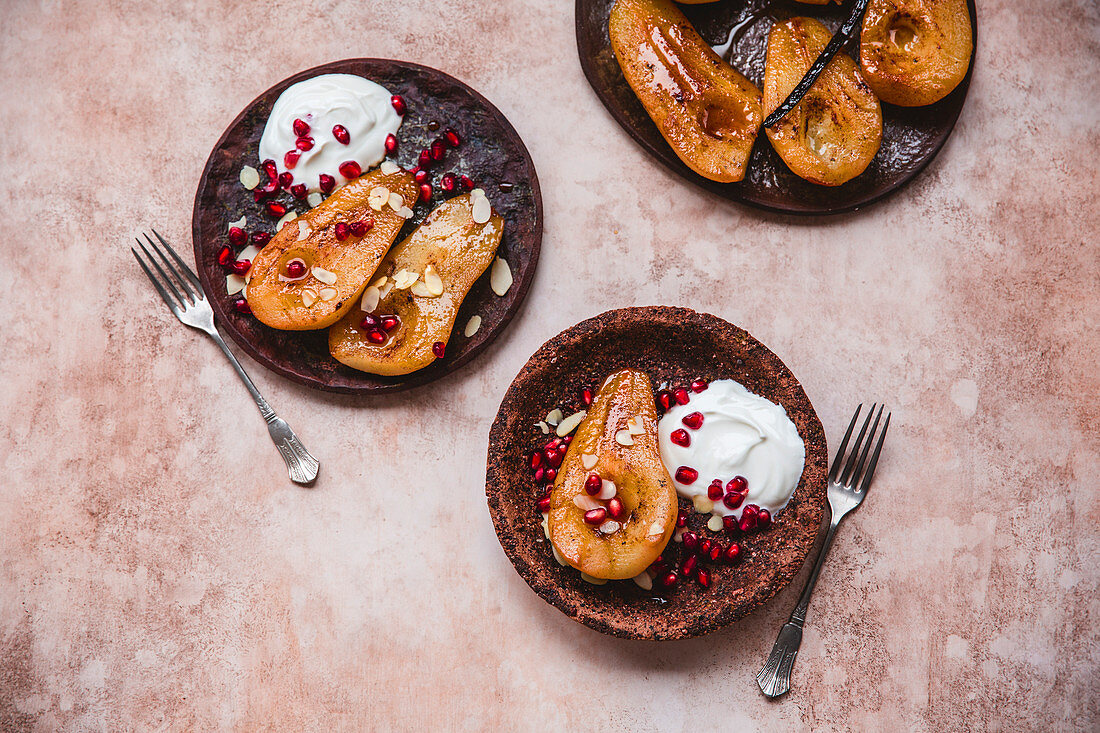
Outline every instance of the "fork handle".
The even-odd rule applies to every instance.
[[[216,329],[210,329],[208,333],[219,346],[232,365],[250,393],[267,425],[270,436],[285,463],[291,480],[299,484],[309,484],[315,480],[319,469],[319,463],[308,451],[285,421],[269,406],[226,343]]]
[[[799,600],[787,623],[782,627],[767,661],[757,676],[758,685],[766,697],[773,698],[778,697],[789,691],[792,669],[802,638],[802,632],[810,600],[825,558],[832,544],[841,517],[834,515],[822,546]]]

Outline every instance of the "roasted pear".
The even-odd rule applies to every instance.
[[[860,64],[865,81],[883,101],[900,106],[921,106],[937,102],[951,92],[964,78],[969,66],[973,48],[969,10],[966,0],[871,0],[863,19],[860,44]]]
[[[492,212],[489,202],[480,188],[440,204],[415,231],[393,248],[376,271],[374,280],[364,292],[360,307],[354,308],[329,330],[329,350],[335,359],[358,370],[381,375],[407,374],[427,366],[437,357],[432,350],[448,342],[460,305],[471,287],[492,262],[503,232],[504,220]]]
[[[740,181],[744,177],[746,164],[763,119],[760,91],[753,83],[722,60],[697,33],[680,10],[669,0],[617,0],[610,13],[609,31],[612,47],[626,80],[669,145],[685,164],[700,175],[718,182]]]
[[[283,227],[253,260],[246,295],[254,316],[270,327],[287,330],[307,330],[325,328],[336,322],[358,302],[358,297],[406,221],[397,211],[414,204],[419,190],[410,174],[401,170],[387,174],[375,169],[338,189],[322,203]],[[305,278],[298,277],[299,269],[305,272]]]
[[[779,122],[766,130],[774,149],[794,173],[813,183],[831,186],[841,185],[864,171],[879,150],[882,134],[882,115],[880,102],[862,79],[854,61],[844,53],[838,53],[796,107]],[[773,26],[769,34],[765,68],[764,107],[769,113],[778,107],[799,82],[830,40],[831,34],[819,21],[810,18],[796,17]]]
[[[659,455],[656,412],[650,379],[642,372],[625,369],[611,375],[603,384],[576,432],[552,489],[548,524],[550,540],[565,561],[588,576],[604,579],[624,579],[638,576],[661,554],[674,530],[677,513],[677,494]],[[595,495],[585,488],[601,487]]]

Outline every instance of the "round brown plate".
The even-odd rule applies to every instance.
[[[436,69],[400,61],[364,58],[334,62],[298,73],[262,93],[233,121],[217,143],[206,164],[195,199],[192,227],[195,255],[200,278],[212,304],[219,327],[256,361],[295,382],[329,391],[348,393],[394,392],[431,381],[466,364],[501,332],[519,308],[533,278],[542,238],[542,202],[538,180],[530,156],[518,134],[499,110],[469,86]],[[332,359],[327,348],[327,329],[295,332],[271,329],[252,317],[237,313],[225,286],[225,273],[216,261],[230,223],[245,215],[248,230],[274,231],[274,224],[237,179],[243,164],[258,167],[258,143],[273,103],[287,87],[304,79],[327,73],[357,74],[405,97],[408,109],[398,135],[397,162],[409,169],[416,164],[419,152],[448,128],[454,128],[463,140],[431,173],[434,185],[445,170],[467,175],[488,193],[495,210],[505,218],[505,230],[497,253],[509,262],[515,282],[504,297],[495,296],[490,287],[488,269],[470,290],[458,313],[445,358],[420,371],[400,377],[382,377],[356,371]],[[431,203],[416,205],[414,216],[395,241],[402,239],[442,200],[438,184]],[[480,330],[469,339],[462,334],[465,324],[475,313],[483,318]],[[305,205],[284,193],[280,199],[302,211]],[[429,130],[429,123],[440,123],[438,130]]]
[[[834,214],[854,210],[883,198],[912,180],[941,150],[956,123],[969,87],[978,46],[975,0],[968,0],[975,49],[969,71],[955,90],[940,102],[926,107],[906,108],[883,104],[883,135],[881,148],[865,172],[840,187],[815,186],[792,173],[775,152],[763,131],[757,136],[744,181],[736,183],[718,183],[702,177],[686,166],[668,146],[623,76],[609,42],[608,22],[613,0],[576,0],[576,35],[581,66],[594,91],[620,125],[653,156],[686,179],[729,200],[776,212],[806,215]],[[833,31],[844,21],[850,5],[807,5],[788,0],[724,0],[718,3],[679,6],[708,44],[723,45],[733,32],[733,45],[725,59],[762,89],[768,32],[775,21],[798,15],[816,17]]]
[[[509,387],[490,432],[486,489],[488,504],[500,543],[520,575],[541,597],[572,618],[598,631],[626,638],[657,640],[684,638],[704,634],[749,614],[788,584],[802,566],[821,526],[826,498],[827,447],[822,426],[802,387],[777,356],[745,331],[717,317],[681,308],[653,306],[610,311],[585,321],[552,338],[534,354]],[[627,367],[643,370],[657,384],[686,385],[695,379],[735,378],[750,390],[783,406],[806,444],[806,459],[801,481],[789,504],[775,516],[771,529],[738,537],[748,556],[735,566],[715,565],[711,587],[704,589],[693,581],[680,583],[672,593],[646,592],[631,581],[614,581],[598,587],[583,580],[575,569],[559,565],[544,535],[536,502],[543,489],[532,477],[529,463],[532,452],[550,439],[534,426],[557,406],[567,415],[582,407],[579,394],[583,387],[597,388],[612,371]],[[696,514],[686,500],[679,500],[693,531],[713,537],[703,526],[710,515]],[[682,546],[671,541],[664,556],[674,563]]]

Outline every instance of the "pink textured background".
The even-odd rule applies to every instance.
[[[943,155],[909,189],[863,213],[823,221],[785,220],[729,205],[682,183],[641,153],[595,101],[575,61],[571,2],[125,2],[7,1],[0,12],[0,187],[6,220],[0,283],[4,335],[0,365],[0,730],[638,729],[1094,729],[1100,725],[1100,493],[1100,344],[1098,166],[1100,123],[1100,16],[1091,1],[980,1],[982,44],[969,103]],[[528,303],[504,338],[463,372],[407,395],[365,401],[310,392],[245,363],[266,395],[324,464],[316,489],[291,486],[252,405],[213,344],[171,320],[127,252],[133,234],[154,224],[186,253],[193,190],[210,147],[243,104],[277,80],[308,66],[356,55],[392,56],[435,66],[468,81],[502,108],[528,143],[542,181],[546,206],[545,252]],[[815,598],[789,698],[765,702],[753,679],[798,591],[791,587],[756,616],[712,636],[681,643],[631,643],[599,636],[545,605],[515,574],[496,542],[483,497],[485,438],[503,389],[533,350],[556,331],[604,309],[648,302],[686,305],[727,317],[770,345],[801,379],[834,442],[857,401],[887,399],[894,411],[893,430],[870,500],[842,529]]]

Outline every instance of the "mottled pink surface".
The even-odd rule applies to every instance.
[[[862,213],[819,221],[781,219],[728,204],[683,183],[640,152],[593,98],[574,56],[571,2],[527,2],[109,3],[8,0],[0,11],[0,184],[7,222],[0,279],[3,314],[0,524],[0,730],[637,729],[1047,730],[1100,727],[1100,396],[1098,164],[1100,122],[1100,15],[1091,1],[980,1],[982,43],[968,106],[942,156],[909,189]],[[541,176],[546,206],[544,258],[526,305],[503,339],[463,372],[409,394],[371,400],[329,396],[295,386],[246,361],[260,387],[324,464],[314,490],[292,486],[246,394],[213,344],[173,321],[130,258],[131,236],[152,224],[187,252],[192,194],[207,154],[228,121],[258,92],[301,68],[353,55],[391,56],[436,66],[473,84],[507,114],[527,142]],[[857,401],[883,399],[894,409],[891,436],[870,501],[843,526],[814,599],[791,695],[776,704],[761,698],[753,679],[798,592],[791,587],[751,619],[708,637],[680,643],[632,643],[599,636],[545,604],[519,579],[497,544],[483,498],[485,439],[497,404],[512,376],[542,341],[572,323],[608,308],[651,302],[692,306],[739,323],[775,350],[801,379],[834,442]]]

